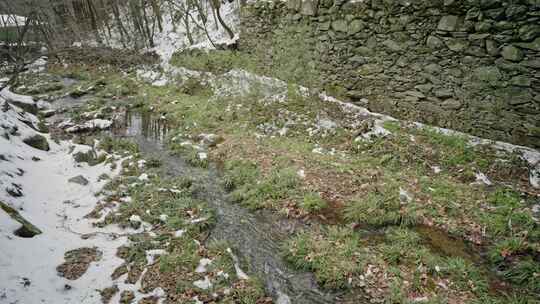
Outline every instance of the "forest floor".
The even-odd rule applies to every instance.
[[[0,179],[3,201],[44,232],[31,238],[19,238],[12,233],[20,225],[0,212],[0,245],[10,253],[0,258],[0,282],[0,291],[0,303],[28,303],[37,298],[56,303],[272,303],[305,303],[269,289],[263,272],[253,267],[243,252],[230,243],[209,239],[221,215],[210,201],[200,198],[202,180],[188,174],[172,176],[163,173],[165,162],[142,152],[136,141],[115,136],[115,129],[122,129],[130,113],[149,113],[154,117],[146,132],[157,132],[166,151],[201,173],[217,167],[219,187],[226,193],[227,203],[262,216],[268,214],[297,223],[280,241],[277,256],[292,269],[312,273],[321,291],[335,296],[331,303],[537,303],[540,290],[540,151],[481,139],[460,133],[395,119],[344,103],[321,92],[242,70],[235,65],[239,55],[219,51],[191,58],[174,57],[168,72],[148,64],[126,69],[105,65],[48,62],[45,70],[26,72],[12,89],[2,91]]]

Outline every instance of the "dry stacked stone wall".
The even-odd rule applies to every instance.
[[[353,1],[333,0],[290,0],[286,1],[255,1],[242,6],[240,50],[258,55],[261,61],[271,64],[275,54],[286,54],[287,48],[291,48],[291,57],[300,56],[307,59],[306,66],[297,68],[317,77],[318,85],[371,109],[398,117],[459,130],[480,136],[540,148],[540,0],[357,0]],[[304,46],[300,51],[292,48],[291,41],[284,42],[287,38]]]

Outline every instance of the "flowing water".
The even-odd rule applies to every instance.
[[[201,198],[207,201],[217,212],[217,222],[210,235],[211,239],[227,241],[247,264],[251,273],[255,274],[262,279],[269,294],[273,296],[277,304],[292,303],[336,303],[336,294],[325,293],[319,289],[312,273],[295,271],[289,268],[282,258],[279,242],[284,240],[290,232],[296,230],[301,224],[296,221],[284,219],[268,212],[251,212],[238,205],[227,202],[225,193],[223,189],[215,165],[205,169],[192,167],[179,157],[170,155],[164,146],[164,142],[168,129],[166,123],[149,113],[128,112],[123,121],[116,123],[113,132],[114,136],[131,139],[138,144],[141,152],[146,157],[153,157],[161,160],[163,173],[169,176],[189,176],[195,179],[204,189],[201,193]]]

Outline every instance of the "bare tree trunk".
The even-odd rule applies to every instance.
[[[224,21],[221,16],[220,11],[221,4],[220,0],[211,0],[211,3],[216,13],[218,19],[220,23],[226,31],[231,39],[235,38],[234,37],[234,33]]]
[[[97,43],[101,45],[103,44],[102,40],[100,36],[97,22],[96,18],[97,18],[94,6],[93,5],[91,0],[87,0],[86,4],[87,4],[88,11],[88,15],[90,16],[92,31],[95,37]]]
[[[162,16],[160,6],[157,0],[151,0],[151,4],[153,12],[157,20],[158,24],[159,31],[161,32],[163,31],[162,20]]]
[[[121,19],[118,5],[117,0],[112,0],[112,7],[113,15],[115,19],[118,29],[119,29],[121,42],[124,47],[126,47],[126,45],[125,38],[129,39],[129,34],[126,30],[123,24]]]

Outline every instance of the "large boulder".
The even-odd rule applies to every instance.
[[[24,143],[36,149],[42,150],[44,151],[48,151],[51,149],[47,140],[44,136],[37,134],[32,136],[31,136],[24,139],[23,140]]]

